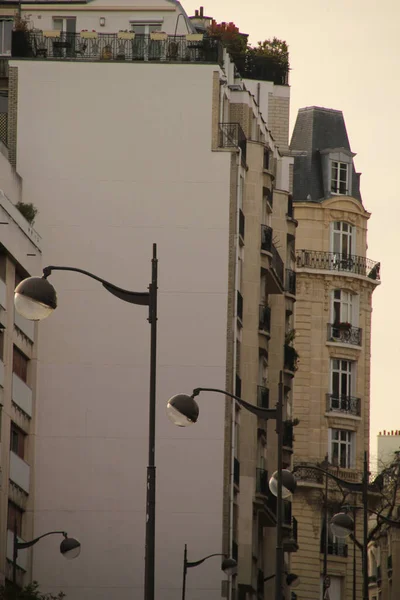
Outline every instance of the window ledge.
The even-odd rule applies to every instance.
[[[330,418],[341,418],[353,420],[357,421],[361,421],[362,420],[360,416],[358,416],[339,411],[326,411],[324,416]]]
[[[332,347],[337,347],[351,349],[355,350],[360,351],[362,350],[362,346],[357,345],[348,343],[344,343],[339,341],[326,341],[326,345]]]

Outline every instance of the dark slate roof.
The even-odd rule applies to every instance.
[[[319,202],[330,196],[329,192],[324,191],[321,154],[324,150],[341,148],[351,153],[351,150],[342,111],[313,106],[304,108],[299,110],[290,145],[290,149],[295,152],[293,182],[293,201],[300,201],[311,200],[315,202]],[[359,186],[360,175],[355,172],[353,162],[352,188],[351,195],[362,202]]]

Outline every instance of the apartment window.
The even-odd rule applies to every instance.
[[[355,228],[351,225],[345,222],[338,221],[333,223],[333,235],[332,252],[339,254],[341,258],[353,255],[354,254],[355,246]]]
[[[156,23],[135,22],[131,23],[131,30],[138,35],[148,35],[152,32],[159,31],[161,31],[161,23]]]
[[[25,453],[25,442],[26,434],[13,423],[11,423],[10,440],[10,450],[22,459],[24,459]]]
[[[349,168],[350,167],[349,163],[345,163],[337,161],[331,161],[331,192],[334,194],[347,194],[348,192]]]
[[[356,298],[355,295],[348,291],[338,289],[333,291],[333,301],[332,322],[333,324],[344,323],[348,323],[353,324],[355,316],[354,314],[355,302]]]
[[[7,56],[11,56],[11,41],[13,25],[13,20],[9,19],[0,19],[0,55]]]
[[[22,524],[23,510],[16,505],[12,502],[8,502],[7,529],[13,532],[16,532],[20,538],[22,534]]]
[[[13,371],[22,381],[27,382],[28,369],[29,359],[15,346],[13,346]]]
[[[355,362],[341,359],[332,359],[331,364],[331,393],[335,398],[339,398],[343,396],[351,396],[353,392],[353,380],[355,380]]]
[[[329,460],[334,466],[336,466],[343,468],[352,468],[354,465],[354,451],[355,435],[352,431],[337,429],[329,429],[330,437]]]

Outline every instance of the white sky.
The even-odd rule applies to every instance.
[[[343,110],[352,151],[356,153],[355,162],[356,170],[362,173],[361,190],[365,208],[373,214],[369,222],[368,257],[381,263],[382,285],[374,292],[373,307],[371,418],[371,455],[375,454],[377,432],[384,429],[400,429],[400,404],[397,400],[395,372],[400,366],[400,347],[398,337],[400,327],[396,311],[390,308],[397,300],[400,287],[397,283],[396,255],[394,240],[400,234],[394,209],[397,192],[396,139],[399,134],[399,81],[400,36],[398,30],[400,19],[400,1],[393,0],[283,0],[269,2],[262,0],[209,0],[204,5],[204,13],[220,21],[233,21],[243,33],[248,33],[251,44],[275,36],[286,41],[290,50],[291,130],[299,108],[314,105]],[[195,0],[181,0],[189,16],[201,5]]]

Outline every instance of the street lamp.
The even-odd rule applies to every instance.
[[[67,271],[80,273],[101,283],[106,290],[123,301],[138,305],[149,306],[148,320],[151,326],[150,339],[150,379],[149,412],[148,464],[147,468],[146,521],[145,566],[144,600],[154,600],[155,574],[155,515],[156,493],[155,440],[156,384],[157,313],[158,265],[156,244],[153,244],[152,271],[151,283],[148,288],[149,292],[135,292],[123,289],[87,271],[78,268],[61,266],[48,266],[43,269],[43,277],[31,277],[22,281],[15,289],[14,301],[17,312],[29,320],[41,320],[49,316],[57,308],[57,296],[54,288],[46,278],[54,271]]]
[[[182,596],[182,600],[185,600],[186,594],[186,584],[187,570],[198,566],[207,560],[212,557],[219,556],[225,557],[221,564],[221,570],[230,577],[236,570],[237,564],[234,559],[228,557],[224,554],[216,553],[218,554],[211,554],[197,561],[189,562],[187,559],[187,545],[185,544],[184,552],[183,573]]]
[[[13,585],[16,589],[16,576],[17,566],[18,550],[26,549],[33,546],[41,539],[49,535],[60,534],[65,536],[60,545],[60,552],[65,558],[70,560],[78,557],[81,550],[81,545],[79,541],[74,538],[70,538],[66,532],[62,531],[52,531],[44,534],[28,542],[18,542],[17,529],[16,523],[14,527],[13,544],[13,552],[12,573]]]
[[[271,492],[277,497],[277,531],[276,554],[276,567],[275,600],[281,600],[284,568],[283,539],[282,531],[283,515],[282,500],[294,492],[297,484],[292,472],[282,469],[283,440],[283,375],[280,371],[279,392],[278,402],[275,409],[264,408],[256,406],[247,402],[241,398],[224,390],[213,388],[195,388],[190,396],[186,394],[179,394],[172,397],[167,404],[167,415],[174,424],[181,427],[188,426],[197,422],[199,414],[199,408],[195,398],[202,392],[215,392],[229,397],[236,401],[240,406],[263,420],[276,419],[276,431],[278,436],[277,469],[270,481]]]

